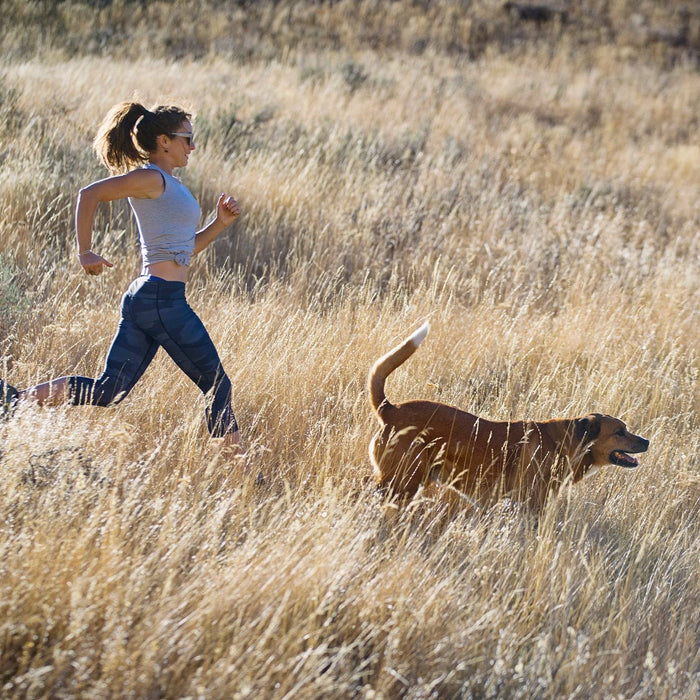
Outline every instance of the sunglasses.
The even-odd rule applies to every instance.
[[[178,132],[174,133],[170,133],[169,136],[174,137],[178,136],[186,139],[189,147],[194,147],[194,136],[193,132]]]

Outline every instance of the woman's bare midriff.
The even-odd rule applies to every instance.
[[[177,264],[174,260],[170,260],[151,264],[145,268],[147,273],[169,281],[173,281],[186,282],[188,266],[182,266]]]

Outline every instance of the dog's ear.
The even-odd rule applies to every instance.
[[[601,422],[599,414],[591,414],[589,415],[575,420],[575,428],[574,433],[577,440],[581,442],[594,440],[599,436],[601,428]]]

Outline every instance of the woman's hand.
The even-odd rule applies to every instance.
[[[103,271],[103,267],[113,267],[113,264],[101,256],[89,250],[79,253],[79,260],[86,274],[91,275],[100,275]]]
[[[238,204],[232,196],[228,196],[224,193],[222,193],[219,198],[217,204],[217,210],[216,217],[220,222],[226,226],[230,225],[240,214],[240,209]]]
[[[193,254],[197,254],[203,250],[218,237],[223,230],[237,219],[240,214],[240,209],[238,204],[234,198],[222,192],[218,200],[215,218],[208,223],[205,227],[196,233]]]

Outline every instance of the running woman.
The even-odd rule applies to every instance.
[[[114,264],[92,250],[92,230],[99,203],[127,199],[135,215],[141,244],[142,264],[141,274],[131,284],[122,299],[120,321],[108,353],[102,375],[96,379],[80,376],[65,376],[19,391],[0,379],[0,415],[10,413],[22,400],[32,400],[41,405],[63,404],[107,406],[123,401],[143,374],[161,346],[205,396],[205,419],[210,436],[223,439],[223,445],[234,453],[241,450],[239,432],[231,404],[231,383],[223,368],[217,351],[204,325],[186,301],[185,290],[190,259],[215,240],[241,213],[235,198],[222,193],[218,199],[215,217],[203,229],[197,230],[201,214],[197,201],[184,184],[173,175],[174,169],[186,167],[195,146],[191,114],[176,106],[159,106],[150,110],[135,102],[124,102],[113,107],[102,122],[94,142],[96,153],[113,175],[82,188],[78,195],[75,220],[78,258],[86,275],[99,275]]]

